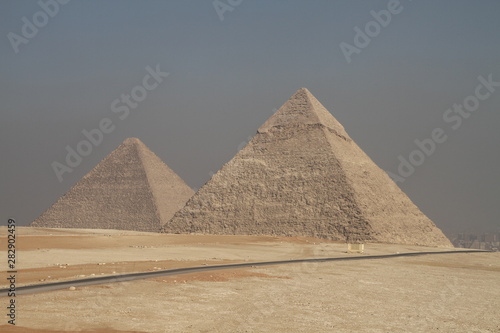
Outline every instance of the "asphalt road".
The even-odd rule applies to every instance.
[[[257,266],[265,266],[297,263],[320,262],[345,261],[362,260],[370,260],[403,257],[417,256],[438,254],[490,252],[481,250],[458,250],[454,251],[402,253],[383,255],[371,255],[347,257],[321,258],[302,259],[260,262],[254,262],[235,264],[207,266],[201,266],[148,272],[132,273],[74,280],[17,287],[15,290],[16,295],[30,294],[51,291],[55,290],[66,289],[72,286],[77,287],[135,280],[164,276],[177,275],[207,271],[212,271]],[[0,297],[8,296],[9,288],[0,289]]]

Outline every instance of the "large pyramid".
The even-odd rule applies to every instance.
[[[260,127],[253,139],[213,176],[162,229],[163,232],[174,233],[243,234],[256,234],[290,236],[309,236],[342,241],[366,241],[452,247],[451,243],[428,217],[424,215],[388,176],[357,145],[349,136],[341,125],[307,89],[303,88],[295,93],[279,110]]]
[[[193,190],[138,139],[134,138],[128,138],[79,181],[65,194],[30,225],[36,227],[88,228],[97,229],[116,229],[158,232],[163,224],[171,218],[176,211],[180,209],[193,194]]]

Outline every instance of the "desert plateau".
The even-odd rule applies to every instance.
[[[442,248],[373,243],[366,244],[364,253],[347,253],[346,244],[307,237],[238,236],[224,235],[176,235],[117,230],[51,229],[20,227],[18,244],[19,252],[18,286],[72,280],[100,276],[198,266],[308,258],[363,256],[368,259],[351,261],[289,264],[222,270],[88,286],[17,296],[18,316],[16,326],[0,326],[3,332],[142,332],[428,332],[498,332],[500,328],[498,317],[500,294],[500,253],[472,253],[438,254],[370,260],[372,255],[451,250]],[[0,234],[6,234],[3,226]]]

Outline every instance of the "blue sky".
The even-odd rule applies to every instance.
[[[444,128],[448,137],[400,186],[425,213],[447,232],[499,230],[500,178],[497,173],[499,163],[500,88],[494,92],[455,131],[442,119],[445,111],[474,93],[480,75],[500,82],[500,19],[500,2],[493,0],[471,1],[400,1],[398,13],[348,63],[339,45],[343,42],[354,45],[355,27],[362,29],[375,18],[369,12],[387,10],[390,1],[268,0],[220,0],[233,10],[224,12],[222,22],[211,0],[195,1],[73,0],[59,8],[26,44],[19,44],[17,54],[8,38],[10,32],[22,37],[23,17],[31,22],[42,8],[37,1],[0,1],[0,97],[2,101],[0,116],[1,165],[0,210],[5,217],[16,217],[20,225],[28,224],[126,138],[138,137],[159,156],[191,186],[197,189],[236,153],[238,147],[300,87],[307,87],[344,126],[350,135],[383,170],[397,173],[400,155],[406,158],[417,148],[413,140],[429,138],[433,129]],[[96,128],[103,117],[113,119],[116,128],[60,182],[50,163],[65,160],[67,145],[74,147],[84,138],[81,131]],[[148,67],[157,66],[169,74],[122,122],[111,110],[112,101],[141,84]]]

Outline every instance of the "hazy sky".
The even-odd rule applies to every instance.
[[[29,224],[127,137],[138,137],[193,188],[199,188],[242,147],[242,143],[300,87],[307,87],[344,126],[349,134],[382,169],[397,174],[401,158],[420,164],[398,184],[422,210],[445,232],[498,230],[500,211],[500,148],[500,81],[500,0],[398,1],[268,0],[220,0],[215,8],[212,0],[182,1],[83,0],[61,1],[56,8],[53,0],[30,1],[5,0],[0,2],[0,98],[1,102],[0,125],[0,208],[2,224],[14,216],[20,226]],[[106,117],[113,127],[71,173],[64,173],[60,182],[52,166],[54,160],[64,165],[68,146],[74,150],[85,137],[82,131],[96,129]],[[428,155],[416,152],[415,140],[429,139],[436,128],[447,141],[428,145]],[[159,83],[148,73],[158,66],[158,71],[170,74],[156,74]],[[136,100],[123,100],[132,93]]]

